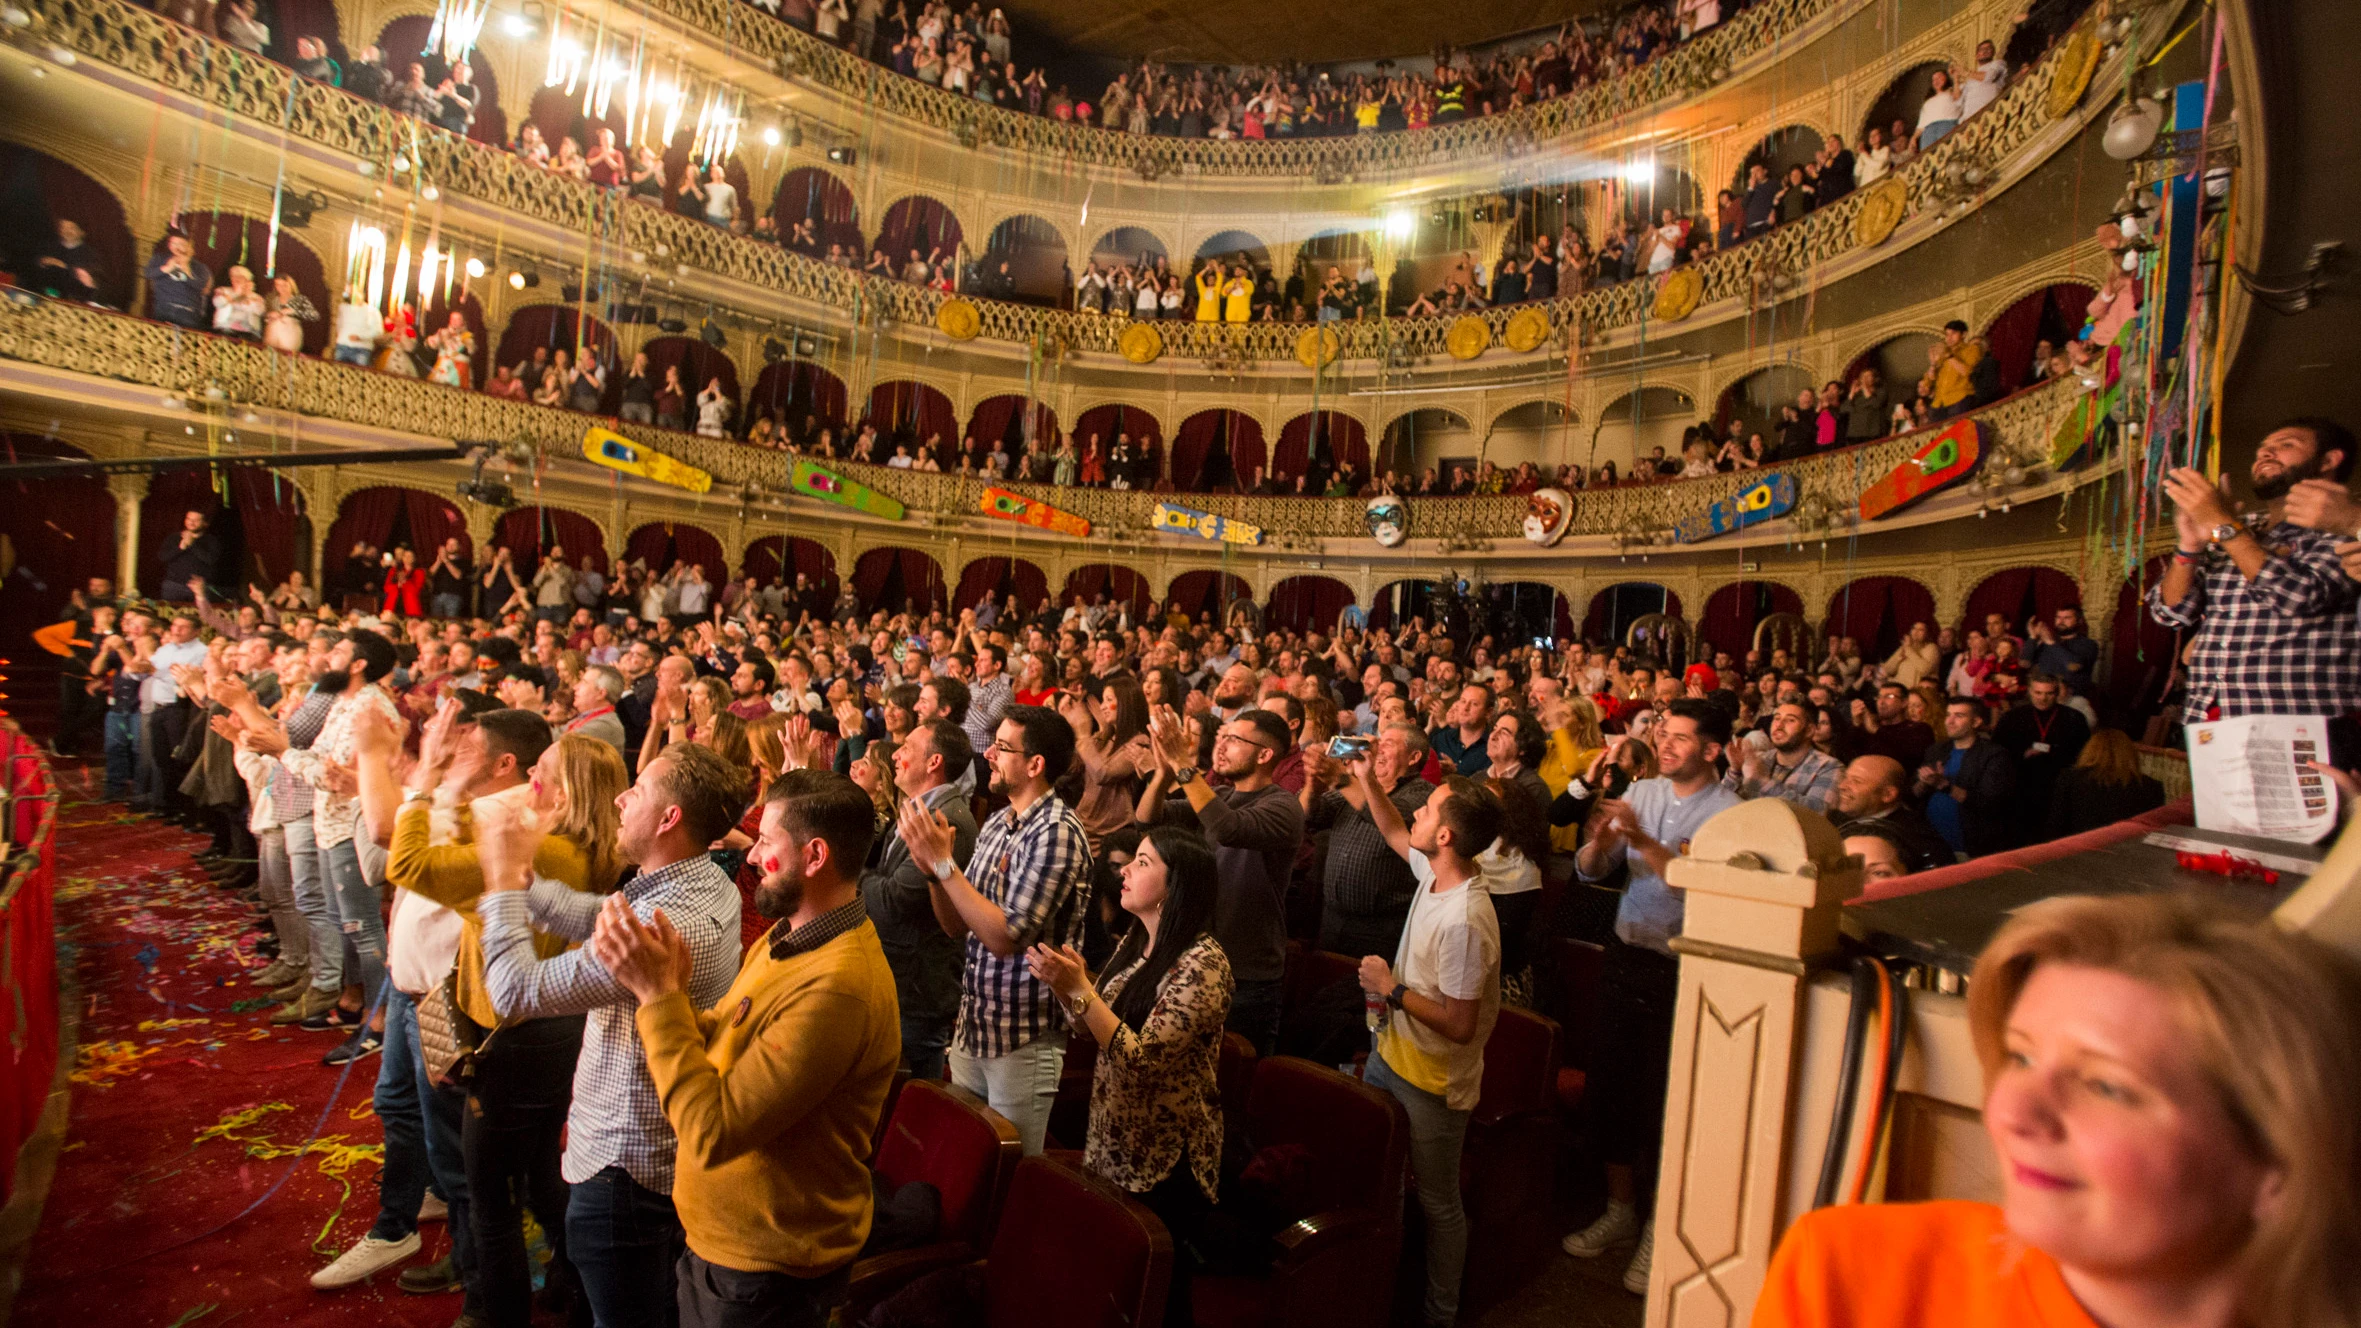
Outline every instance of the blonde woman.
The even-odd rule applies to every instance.
[[[2351,958],[2232,906],[2182,896],[2055,897],[2021,909],[1986,948],[1969,983],[1968,1023],[1985,1078],[1984,1125],[2000,1164],[2001,1202],[1834,1206],[1807,1215],[1786,1233],[1756,1305],[1753,1328],[1846,1324],[1900,1328],[2035,1324],[2354,1328],[2361,1314],[2361,1153],[2352,1103],[2361,1096],[2361,976]]]
[[[1537,716],[1548,735],[1547,749],[1537,769],[1553,799],[1564,794],[1569,783],[1590,768],[1607,746],[1596,705],[1588,696],[1557,696],[1540,703]],[[1553,849],[1570,853],[1579,847],[1581,825],[1577,823],[1552,827],[1550,838]]]

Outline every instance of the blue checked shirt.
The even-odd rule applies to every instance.
[[[677,1142],[648,1070],[636,1023],[637,999],[585,948],[542,960],[531,945],[533,927],[574,942],[589,938],[604,898],[537,877],[530,891],[487,891],[478,902],[487,979],[493,1002],[503,1019],[589,1014],[575,1073],[561,1173],[569,1183],[584,1183],[608,1166],[621,1165],[638,1184],[664,1195],[672,1192]],[[620,890],[643,923],[660,907],[687,944],[694,961],[687,993],[696,1009],[707,1009],[725,996],[739,973],[740,899],[734,882],[704,853],[625,881]]]
[[[1747,801],[1766,796],[1776,798],[1799,808],[1827,814],[1844,767],[1840,762],[1815,750],[1807,750],[1802,760],[1792,767],[1779,765],[1773,753],[1767,773],[1759,780],[1744,777],[1742,761],[1735,760],[1722,782],[1724,787]]]
[[[966,939],[961,999],[954,1040],[954,1049],[972,1057],[993,1058],[1017,1051],[1046,1032],[1065,1027],[1064,1013],[1047,986],[1029,975],[1022,953],[1035,943],[1081,946],[1092,856],[1081,823],[1063,800],[1051,793],[1037,800],[1021,818],[1005,807],[988,819],[979,834],[965,875],[977,891],[1003,910],[1017,953],[1007,959],[993,955],[972,932]]]
[[[2338,716],[2361,710],[2361,623],[2354,610],[2361,586],[2345,576],[2334,550],[2339,537],[2288,524],[2248,524],[2270,554],[2260,574],[2249,584],[2229,555],[2215,547],[2204,554],[2188,595],[2176,605],[2163,603],[2161,581],[2146,593],[2150,614],[2158,624],[2177,629],[2197,628],[2183,716],[2187,722],[2203,721],[2216,706],[2222,719],[2268,714]]]

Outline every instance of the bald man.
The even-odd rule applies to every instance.
[[[1953,864],[1955,856],[1925,817],[1907,802],[1908,776],[1901,763],[1887,756],[1871,755],[1854,759],[1839,778],[1829,810],[1841,833],[1849,837],[1856,833],[1881,833],[1897,841],[1913,873]],[[1856,831],[1855,827],[1873,823],[1877,829]]]

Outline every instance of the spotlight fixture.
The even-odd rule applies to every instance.
[[[705,343],[717,349],[724,348],[727,340],[726,334],[721,324],[709,315],[701,321],[700,336]]]
[[[782,134],[777,126],[768,126],[762,132],[762,139],[766,146],[774,148],[779,147],[782,142]]]
[[[838,146],[829,148],[825,156],[831,163],[847,167],[851,167],[857,164],[857,151],[851,146]]]
[[[660,330],[669,335],[678,335],[687,331],[688,325],[680,310],[675,308],[657,321],[657,325]]]
[[[278,217],[282,226],[292,229],[299,229],[308,225],[318,210],[326,207],[328,201],[322,192],[313,191],[308,193],[290,192],[283,194],[279,202]]]
[[[802,333],[797,335],[794,345],[795,353],[798,357],[808,359],[816,357],[819,351],[819,343],[817,337],[808,333]]]
[[[536,268],[525,266],[511,271],[508,280],[512,288],[521,290],[539,286],[540,278]]]
[[[1409,238],[1414,233],[1417,222],[1415,215],[1407,209],[1397,209],[1387,215],[1384,222],[1384,231],[1388,237],[1397,241]]]
[[[787,121],[784,133],[785,145],[790,148],[799,148],[803,141],[803,133],[798,120],[791,118]]]
[[[761,343],[761,349],[765,365],[775,365],[785,360],[789,353],[788,345],[775,336],[766,336]]]
[[[469,279],[479,279],[485,276],[487,269],[481,258],[471,257],[466,261],[464,269]]]
[[[503,30],[512,38],[523,38],[531,35],[535,28],[532,22],[521,14],[513,14],[506,17],[503,22]]]

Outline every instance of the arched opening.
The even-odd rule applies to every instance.
[[[612,330],[596,316],[579,313],[572,305],[540,304],[514,310],[501,336],[495,358],[500,365],[532,365],[537,351],[544,362],[553,361],[556,351],[563,350],[571,357],[586,352],[597,355],[609,370],[599,414],[614,415],[620,409],[621,375],[617,373],[616,339]],[[538,387],[538,371],[531,371],[528,378],[528,390]]]
[[[894,202],[885,212],[874,244],[884,252],[897,277],[913,259],[932,265],[956,261],[964,238],[961,224],[948,207],[931,198],[916,194]]]
[[[423,65],[427,87],[436,88],[451,70],[440,53],[425,50],[434,22],[432,15],[418,14],[389,20],[376,41],[394,86],[406,80],[406,68],[413,59]],[[478,90],[474,105],[474,121],[466,128],[466,137],[479,142],[504,145],[510,137],[491,60],[482,59],[480,51],[468,62],[472,85]],[[554,153],[556,139],[549,140]]]
[[[1260,426],[1252,417],[1235,410],[1215,409],[1198,412],[1184,420],[1174,438],[1170,472],[1173,488],[1186,492],[1236,492],[1252,487],[1264,469],[1266,450]]]
[[[1582,193],[1571,184],[1559,183],[1536,188],[1516,190],[1505,195],[1505,203],[1511,214],[1498,251],[1492,255],[1494,262],[1513,258],[1523,264],[1533,256],[1537,239],[1549,238],[1553,259],[1557,257],[1558,242],[1569,228],[1579,233],[1586,229]]]
[[[1591,466],[1612,459],[1623,477],[1630,476],[1635,460],[1664,458],[1677,458],[1683,431],[1695,421],[1696,404],[1688,394],[1668,387],[1650,386],[1622,395],[1602,411],[1599,424],[1593,435]]]
[[[21,286],[65,298],[90,298],[70,268],[81,267],[91,281],[97,303],[116,310],[129,308],[137,273],[136,248],[121,202],[95,179],[73,165],[32,148],[0,142],[0,265],[17,274]],[[83,242],[75,252],[60,249],[59,222],[71,222],[83,231]],[[61,266],[42,267],[44,256],[59,257]]]
[[[1476,439],[1469,419],[1455,411],[1433,407],[1409,411],[1386,424],[1374,462],[1380,474],[1395,474],[1397,492],[1410,493],[1419,481],[1424,469],[1437,467],[1444,456],[1473,459]]]
[[[374,549],[389,551],[406,544],[416,552],[420,567],[430,567],[445,540],[456,537],[462,567],[472,564],[473,546],[463,511],[441,494],[402,486],[373,486],[345,495],[323,543],[323,574],[334,580],[351,576],[349,583],[324,587],[324,594],[356,594],[373,599],[382,595],[382,577],[371,568],[365,575],[349,564],[355,546],[364,543]]]
[[[649,358],[650,381],[661,389],[668,370],[677,366],[683,386],[685,421],[690,428],[696,427],[699,409],[696,399],[716,378],[732,409],[724,429],[733,434],[743,433],[743,418],[738,408],[742,398],[736,364],[727,353],[694,336],[669,335],[650,339],[640,348]],[[610,383],[611,393],[618,385]]]
[[[1428,618],[1431,622],[1433,597],[1441,588],[1440,582],[1424,579],[1406,579],[1388,583],[1377,588],[1370,601],[1368,623],[1371,630],[1389,630],[1414,618]]]
[[[1227,229],[1208,237],[1200,243],[1192,257],[1191,269],[1201,265],[1208,258],[1215,258],[1225,263],[1244,262],[1257,272],[1270,268],[1269,248],[1259,237],[1245,230]]]
[[[1230,573],[1214,569],[1200,569],[1180,574],[1170,585],[1166,598],[1193,619],[1209,613],[1217,624],[1227,623],[1230,607],[1238,601],[1252,602],[1251,586],[1242,578]]]
[[[2059,608],[2082,608],[2080,585],[2061,571],[2045,567],[2010,568],[1993,574],[1981,581],[1966,599],[1962,627],[1980,628],[1988,616],[1997,612],[2008,622],[2010,633],[2024,639],[2031,619],[2049,624]]]
[[[1845,368],[1842,377],[1848,388],[1863,370],[1875,369],[1890,399],[1904,399],[1927,369],[1929,348],[1941,344],[1941,338],[1931,333],[1913,332],[1891,337],[1857,355]]]
[[[1854,140],[1856,144],[1866,144],[1868,131],[1874,128],[1882,132],[1888,145],[1914,134],[1919,110],[1931,91],[1933,74],[1948,68],[1946,61],[1928,61],[1915,66],[1902,73],[1881,92],[1864,117]]]
[[[1160,259],[1169,263],[1169,255],[1165,245],[1153,232],[1139,226],[1119,226],[1109,230],[1099,237],[1089,254],[1089,261],[1098,265],[1103,272],[1123,266],[1138,271],[1151,269]]]
[[[310,300],[322,317],[304,325],[303,352],[317,356],[327,344],[336,303],[321,260],[310,245],[285,228],[278,230],[275,255],[268,221],[228,212],[192,212],[181,214],[180,227],[189,236],[198,258],[211,269],[216,285],[227,285],[231,265],[248,267],[258,291],[268,297],[274,263],[277,272],[292,277],[298,290]],[[161,240],[149,255],[162,252]]]
[[[1144,621],[1154,600],[1147,579],[1132,568],[1106,563],[1094,563],[1075,568],[1066,579],[1061,594],[1062,602],[1090,605],[1103,593],[1110,603],[1127,605],[1133,622]]]
[[[1670,163],[1657,161],[1652,168],[1644,161],[1636,161],[1622,173],[1622,194],[1623,216],[1627,224],[1656,224],[1663,209],[1672,209],[1677,215],[1695,217],[1703,212],[1704,195],[1697,181],[1686,171]]]
[[[116,503],[103,478],[95,473],[0,484],[0,533],[14,548],[18,566],[0,603],[0,654],[31,648],[30,632],[66,618],[70,593],[86,587],[91,577],[116,577]],[[26,460],[45,457],[87,459],[87,454],[72,445],[32,434],[10,433],[4,436],[9,455]],[[135,587],[116,587],[117,593],[152,592],[157,588],[152,578]],[[143,513],[143,538],[178,527],[147,527]]]
[[[1047,573],[1037,565],[1025,559],[1001,556],[990,556],[973,560],[966,565],[951,598],[950,608],[953,613],[976,607],[987,600],[1004,607],[1013,595],[1019,613],[1032,613],[1048,599]]]
[[[499,518],[492,542],[495,547],[508,548],[519,578],[529,579],[545,555],[561,549],[567,562],[577,567],[585,556],[591,557],[593,569],[606,572],[608,556],[600,528],[590,518],[568,510],[541,506],[528,506],[509,510]]]
[[[1863,660],[1882,661],[1892,654],[1913,623],[1924,622],[1933,630],[1935,606],[1932,594],[1918,582],[1904,577],[1877,576],[1854,579],[1831,598],[1822,628],[1822,638],[1848,636],[1857,641]]]
[[[2111,627],[2112,642],[2106,692],[2110,712],[2134,721],[2145,720],[2160,702],[2182,640],[2175,630],[2156,623],[2145,607],[2145,593],[2160,582],[2171,564],[2168,555],[2149,559],[2137,576],[2126,579],[2118,595]],[[2142,727],[2136,726],[2131,731],[2139,735]]]
[[[987,398],[978,403],[970,418],[965,437],[976,441],[987,454],[1000,444],[1012,459],[1021,458],[1031,443],[1047,449],[1056,436],[1057,420],[1054,410],[1045,404],[1017,394],[1003,394]]]
[[[1594,594],[1587,608],[1582,629],[1582,639],[1593,645],[1611,646],[1623,644],[1633,623],[1654,613],[1677,618],[1683,617],[1679,596],[1658,583],[1635,581],[1611,585]]]
[[[448,289],[455,299],[447,298],[443,288],[438,288],[419,325],[421,339],[446,327],[451,313],[457,312],[472,337],[475,349],[468,363],[468,386],[480,389],[491,371],[492,357],[486,352],[491,345],[483,307],[478,297],[461,282],[456,280]],[[323,323],[329,319],[332,310],[323,309]]]
[[[834,553],[818,542],[804,537],[772,535],[754,541],[746,551],[740,571],[741,576],[752,576],[765,585],[776,579],[792,587],[797,576],[805,578],[806,593],[796,598],[795,605],[817,616],[825,616],[831,611],[840,587]]]
[[[906,380],[876,384],[872,389],[862,422],[875,424],[888,446],[880,455],[891,456],[890,444],[935,445],[957,436],[957,417],[949,396],[926,384]]]
[[[1812,165],[1823,142],[1823,135],[1807,126],[1791,125],[1773,131],[1757,143],[1741,160],[1729,187],[1743,197],[1748,185],[1752,166],[1763,165],[1772,180],[1781,180],[1791,167]]]
[[[1717,400],[1713,420],[1718,429],[1735,429],[1740,440],[1760,432],[1769,448],[1777,449],[1783,407],[1796,404],[1801,393],[1814,392],[1820,386],[1809,369],[1794,363],[1768,365],[1743,376],[1724,389]]]
[[[804,359],[769,364],[760,372],[746,401],[750,420],[755,413],[771,416],[801,433],[807,417],[816,418],[816,424],[841,430],[846,423],[847,389],[841,378],[818,364]]]
[[[1078,456],[1083,455],[1095,444],[1103,457],[1120,437],[1128,434],[1136,450],[1159,437],[1162,428],[1156,416],[1145,408],[1118,403],[1109,403],[1092,407],[1077,418],[1070,432]]]
[[[564,86],[540,88],[534,92],[529,105],[527,119],[541,135],[553,162],[560,156],[564,140],[571,139],[580,153],[587,157],[597,144],[597,130],[604,127],[613,134],[618,145],[625,141],[628,125],[621,97],[610,101],[608,116],[602,119],[586,116],[583,111],[583,97],[578,93],[570,96]],[[677,187],[680,177],[668,172],[666,180]],[[672,206],[673,195],[668,189],[665,196],[666,206]]]
[[[1065,239],[1053,223],[1027,213],[1003,219],[991,232],[982,255],[976,293],[984,297],[1052,307],[1065,303],[1073,282]]]
[[[1803,615],[1803,603],[1799,594],[1787,586],[1762,580],[1747,580],[1724,585],[1707,598],[1698,627],[1698,634],[1712,650],[1725,652],[1742,662],[1753,644],[1757,624],[1775,614]]]
[[[1509,407],[1494,418],[1490,438],[1482,444],[1483,457],[1504,471],[1512,471],[1528,461],[1535,465],[1544,483],[1554,482],[1556,464],[1575,455],[1577,442],[1574,429],[1578,417],[1560,400],[1535,400]]]
[[[2080,330],[2088,315],[2088,307],[2097,292],[2093,287],[2077,281],[2054,284],[2023,296],[1994,318],[1984,329],[1983,337],[1997,367],[2000,392],[2007,394],[2034,382],[2038,347],[2045,342],[2053,352],[2061,352]]]
[[[1309,480],[1304,489],[1306,496],[1318,496],[1327,481],[1342,466],[1350,466],[1356,486],[1370,476],[1370,458],[1366,429],[1358,419],[1329,409],[1302,413],[1284,424],[1272,460],[1272,472],[1284,492],[1291,492],[1298,476]]]
[[[1496,658],[1521,645],[1538,645],[1555,649],[1574,635],[1571,601],[1556,588],[1545,584],[1520,581],[1488,584],[1483,588],[1482,601],[1486,611],[1482,631],[1493,638]]]
[[[1263,616],[1264,628],[1333,634],[1343,612],[1355,602],[1352,590],[1343,582],[1331,577],[1307,574],[1284,578],[1272,587]]]
[[[941,607],[945,596],[944,576],[938,563],[930,556],[920,551],[903,548],[882,547],[869,549],[857,560],[853,574],[853,587],[865,614],[882,608],[889,612],[930,612]]]
[[[713,534],[699,527],[675,522],[651,522],[634,529],[627,539],[624,557],[661,575],[669,570],[676,561],[698,567],[706,582],[718,587],[729,580],[727,558],[721,543]]]
[[[237,506],[224,504],[209,471],[199,468],[166,470],[151,477],[149,489],[142,503],[139,529],[143,539],[136,563],[139,591],[152,594],[159,589],[163,567],[162,550],[169,533],[180,530],[187,511],[203,512],[220,549],[215,579],[223,585],[226,598],[242,598],[244,581],[254,577]]]
[[[769,207],[779,243],[814,258],[824,257],[831,245],[840,246],[858,262],[863,246],[856,199],[847,185],[834,174],[812,167],[799,167],[782,175]],[[795,240],[794,228],[798,222],[810,222],[812,238],[808,246]]]
[[[292,66],[299,59],[296,46],[299,39],[307,37],[318,38],[324,43],[328,56],[341,64],[348,58],[340,36],[340,22],[332,0],[275,0],[272,17],[265,20],[272,31],[264,53],[271,59]]]

